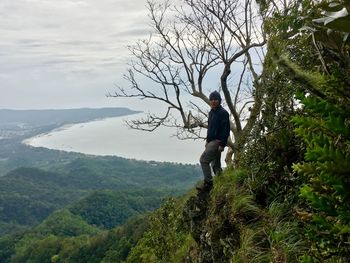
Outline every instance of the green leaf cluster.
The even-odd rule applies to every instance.
[[[310,220],[305,222],[307,231],[307,236],[310,242],[310,248],[309,255],[303,257],[303,262],[348,262],[350,258],[350,126],[350,95],[349,46],[344,38],[333,39],[331,35],[329,39],[317,38],[318,44],[323,44],[325,49],[332,52],[333,56],[325,55],[324,60],[327,64],[325,68],[328,74],[303,70],[289,62],[289,68],[294,68],[293,70],[299,80],[304,81],[306,89],[298,93],[297,97],[303,105],[303,114],[294,117],[293,121],[296,126],[295,133],[305,142],[306,150],[304,161],[294,165],[294,170],[303,177],[304,183],[300,190],[300,196],[306,200],[309,205],[308,211]],[[327,19],[332,8],[339,10],[349,6],[345,2],[323,3],[322,7],[326,10],[323,18],[313,22],[324,22],[323,26],[315,27],[319,35],[331,28],[338,34],[347,34],[343,29],[344,19],[349,20],[349,16]],[[329,46],[330,39],[331,39],[340,45]]]
[[[292,119],[297,127],[295,131],[297,135],[305,141],[306,145],[305,161],[294,165],[294,170],[304,177],[305,183],[301,188],[300,192],[301,196],[307,200],[312,209],[312,222],[308,231],[308,236],[313,244],[313,250],[316,258],[329,258],[333,257],[344,258],[350,258],[349,242],[350,238],[350,131],[349,113],[337,105],[323,99],[313,96],[298,96],[305,108],[306,114],[303,116],[297,116]]]
[[[126,259],[131,249],[141,237],[148,226],[148,220],[146,216],[139,216],[131,218],[122,226],[107,231],[90,225],[79,216],[72,213],[67,209],[63,209],[52,214],[42,223],[31,230],[13,235],[7,235],[0,238],[0,261],[5,263],[10,262],[30,262],[34,263],[51,262],[121,262]]]
[[[141,263],[160,262],[164,263],[171,262],[175,262],[184,256],[190,244],[194,244],[194,242],[190,235],[182,225],[182,219],[183,201],[170,198],[158,209],[149,217],[150,227],[149,231],[144,234],[142,238],[138,243],[136,247],[133,248],[126,262],[135,263]]]

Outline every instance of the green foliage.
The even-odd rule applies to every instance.
[[[80,202],[81,208],[71,208],[77,213],[86,216],[87,221],[93,224],[110,228],[124,222],[128,217],[147,210],[151,210],[159,206],[163,197],[171,195],[176,195],[186,190],[198,180],[199,176],[198,167],[191,165],[179,165],[167,163],[144,162],[113,157],[90,157],[86,156],[75,159],[63,165],[59,164],[50,168],[56,172],[45,171],[35,168],[19,168],[0,178],[0,233],[14,232],[12,227],[15,223],[17,229],[34,226],[41,222],[51,213],[57,209],[67,206],[100,189],[120,190],[118,194],[96,194],[94,202],[95,206],[88,203],[92,201],[92,197],[88,200]],[[114,207],[109,206],[110,202],[114,202]],[[98,206],[102,211],[94,209]],[[86,210],[88,205],[91,211]],[[123,210],[119,214],[118,210]],[[120,201],[116,202],[119,197]]]
[[[0,262],[5,263],[11,262],[10,261],[11,256],[16,253],[16,243],[22,239],[23,238],[23,234],[16,234],[14,235],[9,235],[1,236],[0,241]]]
[[[58,210],[53,213],[38,226],[31,231],[38,236],[46,236],[50,235],[70,237],[70,236],[89,235],[97,234],[101,230],[96,227],[90,225],[79,216],[72,214],[68,209],[61,209],[63,210]]]
[[[350,238],[350,173],[350,124],[349,59],[349,46],[346,42],[347,38],[335,38],[333,32],[327,40],[319,36],[330,28],[336,30],[335,34],[347,36],[343,29],[343,20],[350,17],[336,18],[328,23],[322,18],[314,22],[325,22],[323,26],[314,26],[318,33],[317,40],[327,51],[331,51],[332,55],[325,53],[323,58],[324,64],[324,70],[328,71],[326,75],[319,72],[304,71],[289,61],[289,66],[300,81],[307,83],[307,89],[312,94],[304,95],[303,91],[297,95],[304,107],[304,114],[294,117],[293,120],[297,127],[295,131],[298,136],[303,139],[306,145],[305,161],[294,165],[294,170],[303,176],[304,184],[300,190],[300,196],[308,202],[311,210],[309,214],[311,221],[306,223],[306,232],[311,244],[309,255],[302,257],[303,262],[348,262],[350,258],[349,242]],[[329,4],[325,2],[321,5],[324,9],[333,8],[348,7],[345,2]],[[328,45],[331,39],[335,45]]]
[[[215,179],[215,186],[211,194],[211,209],[213,209],[208,216],[212,223],[220,225],[224,222],[230,222],[231,228],[236,230],[232,232],[231,240],[221,241],[224,246],[224,255],[231,255],[231,262],[298,262],[298,258],[302,253],[305,244],[301,236],[301,230],[293,218],[292,211],[288,211],[289,207],[276,202],[272,202],[269,207],[265,208],[258,205],[249,189],[248,181],[246,176],[246,172],[240,171],[228,171],[224,175]],[[238,244],[231,241],[238,236],[239,238]]]
[[[58,262],[92,262],[117,263],[126,260],[128,254],[131,248],[136,245],[136,243],[141,237],[148,226],[148,218],[144,217],[136,217],[129,220],[125,225],[109,231],[105,233],[94,236],[83,242],[79,242],[77,243],[69,249],[64,249],[59,252],[57,256],[59,260]]]
[[[184,262],[235,262],[239,263],[290,262],[350,262],[350,220],[350,96],[348,15],[340,17],[329,14],[349,7],[348,1],[331,2],[302,0],[285,2],[289,7],[273,6],[271,1],[259,1],[260,9],[266,15],[263,25],[268,41],[261,77],[256,85],[262,85],[262,111],[255,123],[244,150],[241,165],[247,171],[227,169],[221,176],[215,178],[211,193],[195,195],[191,192],[180,200],[171,198],[147,218],[136,218],[117,228],[111,229],[129,217],[158,207],[163,197],[184,192],[199,178],[199,167],[150,162],[139,162],[113,157],[89,157],[78,155],[62,155],[57,152],[23,148],[0,142],[0,157],[11,151],[12,162],[0,167],[0,171],[6,171],[15,164],[36,164],[55,173],[25,168],[14,171],[0,179],[0,227],[22,229],[43,222],[31,231],[0,238],[0,262]],[[63,207],[67,208],[51,214],[55,210]]]
[[[215,178],[215,184],[210,196],[208,222],[210,225],[208,230],[211,235],[210,241],[218,252],[216,256],[216,260],[221,260],[224,262],[267,262],[263,260],[261,247],[256,243],[263,238],[261,230],[255,223],[257,219],[261,217],[262,211],[254,200],[254,197],[245,186],[244,180],[248,174],[243,171],[237,171],[227,170],[222,176]],[[245,254],[249,250],[249,254]]]
[[[257,206],[252,195],[245,188],[241,187],[243,181],[246,176],[246,172],[241,171],[237,171],[233,172],[228,170],[225,175],[215,178],[215,186],[211,193],[211,199],[212,203],[210,207],[213,209],[211,212],[213,216],[219,213],[226,218],[230,218],[231,221],[242,220],[257,217],[259,214],[260,210]],[[225,205],[225,209],[222,211],[219,210]]]
[[[286,262],[297,262],[296,258],[302,253],[304,244],[300,240],[299,227],[290,220],[290,212],[283,206],[277,203],[270,206],[268,210],[259,207],[250,193],[246,183],[246,171],[233,171],[228,169],[219,177],[215,178],[214,187],[207,201],[204,213],[197,214],[200,207],[189,205],[195,198],[192,192],[180,199],[170,198],[157,210],[147,218],[136,218],[121,227],[107,231],[101,231],[89,225],[80,217],[73,214],[68,210],[63,210],[55,213],[32,231],[20,236],[16,240],[9,237],[0,240],[0,244],[6,244],[7,249],[0,251],[0,255],[4,255],[4,262],[106,262],[171,262],[194,262],[200,259],[215,258],[214,262],[276,262],[282,259]],[[103,191],[101,196],[107,196],[108,203],[113,193],[109,191]],[[198,202],[206,202],[199,197]]]
[[[242,168],[249,169],[249,186],[255,196],[256,201],[263,206],[267,206],[274,201],[293,203],[298,199],[298,187],[301,182],[292,170],[292,164],[301,160],[303,148],[301,141],[293,132],[293,126],[290,120],[298,110],[294,94],[302,85],[291,80],[289,70],[275,65],[276,55],[286,49],[293,55],[293,60],[298,61],[308,68],[317,68],[317,57],[314,53],[307,36],[299,34],[306,22],[311,20],[307,14],[314,6],[309,0],[299,0],[286,3],[288,7],[284,9],[274,9],[272,1],[258,1],[261,9],[269,14],[265,17],[263,25],[268,38],[261,76],[261,81],[264,91],[264,95],[262,99],[262,111],[249,136],[250,139],[245,148]]]
[[[33,229],[24,233],[18,238],[9,243],[14,249],[4,258],[11,261],[8,262],[50,262],[51,257],[63,249],[69,237],[85,236],[90,235],[95,235],[101,232],[101,230],[86,223],[81,217],[74,215],[66,209],[57,211],[52,214],[42,223]],[[0,251],[4,248],[0,245]]]
[[[350,5],[349,1],[345,0],[339,1],[323,1],[319,4],[319,8],[323,10],[323,17],[314,20],[314,22],[319,23],[331,30],[330,31],[329,34],[334,33],[331,31],[336,31],[339,33],[350,33],[350,12],[349,14]],[[349,44],[349,40],[347,36],[341,41],[336,41],[334,44],[345,42],[345,43]],[[347,12],[343,11],[347,10]]]
[[[188,243],[192,243],[188,235],[181,226],[182,206],[172,198],[170,198],[154,213],[150,217],[150,229],[133,249],[128,257],[127,262],[133,263],[152,262],[177,262],[179,255],[183,254],[182,250],[187,247]]]
[[[308,236],[313,243],[312,249],[315,256],[319,258],[350,258],[350,252],[348,243],[350,240],[350,180],[349,176],[350,166],[350,136],[349,113],[337,105],[331,103],[316,97],[305,97],[299,96],[308,114],[305,116],[297,116],[293,119],[297,126],[296,133],[306,142],[307,148],[305,156],[305,161],[294,166],[295,171],[304,176],[305,180],[305,184],[300,191],[302,197],[306,199],[314,210],[312,214],[313,219],[308,230]]]
[[[51,262],[72,262],[76,263],[99,262],[112,263],[121,262],[125,260],[131,249],[141,237],[148,225],[148,220],[145,216],[132,218],[124,225],[106,232],[89,225],[80,218],[71,214],[67,209],[56,213],[33,230],[22,235],[10,236],[6,236],[0,239],[0,261],[5,263],[10,262],[30,262],[34,263]]]
[[[232,261],[237,263],[250,262],[262,263],[263,262],[299,262],[298,257],[302,254],[305,249],[305,243],[301,237],[301,231],[296,222],[291,221],[291,215],[282,204],[273,202],[261,217],[259,221],[255,222],[240,229],[240,247],[233,252]]]
[[[52,212],[56,209],[71,201],[77,200],[83,193],[79,190],[75,191],[65,187],[65,182],[60,180],[60,176],[55,173],[47,172],[36,169],[26,168],[22,168],[14,171],[5,176],[0,177],[0,204],[1,210],[0,217],[0,221],[16,223],[22,225],[27,225],[32,226],[37,224],[47,217]]]
[[[118,191],[105,190],[103,191],[97,191],[85,198],[74,204],[69,210],[75,214],[79,215],[90,224],[103,228],[110,229],[125,222],[129,217],[152,210],[160,206],[163,197],[171,194],[171,192],[150,189],[146,190]]]
[[[233,171],[228,168],[225,172],[214,180],[214,187],[207,197],[199,195],[194,197],[192,192],[187,197],[177,200],[171,199],[150,216],[150,230],[146,232],[129,254],[127,262],[235,262],[239,263],[252,262],[260,263],[277,262],[297,262],[305,249],[305,243],[302,238],[300,226],[293,219],[289,206],[284,206],[278,203],[274,203],[267,209],[258,206],[248,188],[245,179],[247,175],[245,171]]]
[[[270,248],[270,253],[272,262],[299,262],[299,256],[306,251],[306,243],[302,236],[302,230],[298,224],[298,222],[293,218],[292,211],[288,211],[289,207],[285,204],[274,202],[268,207],[267,213],[267,224],[268,226],[266,230],[268,234],[268,240]]]
[[[117,230],[111,228],[125,223],[128,218],[159,207],[164,197],[171,195],[177,195],[187,189],[198,177],[198,170],[196,166],[149,162],[139,162],[120,158],[98,157],[81,157],[63,165],[59,164],[53,169],[57,172],[50,172],[32,168],[23,168],[17,169],[0,178],[0,206],[2,210],[0,214],[2,232],[14,234],[0,239],[0,250],[1,262],[46,262],[60,262],[120,262],[128,256],[130,250],[135,244],[145,230],[147,219],[143,219]],[[28,230],[17,238],[15,234],[17,230]],[[108,232],[100,232],[104,229],[113,229]],[[42,245],[47,241],[47,247]],[[34,229],[29,229],[38,224]]]
[[[55,236],[49,236],[44,239],[40,240],[36,242],[28,243],[27,247],[20,252],[15,255],[10,261],[12,263],[25,263],[44,262],[42,263],[48,262],[52,262],[51,260],[56,253],[64,246],[62,240]]]

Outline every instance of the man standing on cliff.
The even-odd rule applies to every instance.
[[[224,149],[227,144],[227,142],[230,132],[230,126],[229,115],[227,111],[221,106],[221,97],[219,92],[215,91],[209,95],[211,110],[209,113],[207,134],[205,150],[202,154],[200,158],[200,163],[203,171],[204,179],[204,184],[196,189],[200,191],[208,191],[212,188],[213,182],[212,173],[210,165],[211,164],[215,175],[221,174],[222,169],[221,168],[221,153]]]

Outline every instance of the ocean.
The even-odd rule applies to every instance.
[[[111,155],[140,160],[169,162],[191,164],[195,164],[199,163],[199,158],[204,149],[205,144],[204,140],[180,140],[173,136],[176,130],[163,127],[153,132],[149,132],[134,130],[127,127],[123,120],[128,118],[133,119],[138,117],[138,115],[130,115],[132,116],[110,118],[83,123],[67,125],[61,127],[48,133],[35,136],[24,141],[24,143],[35,147],[42,147],[59,150],[77,152],[95,155]]]

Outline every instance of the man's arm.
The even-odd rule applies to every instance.
[[[224,148],[227,144],[228,139],[230,132],[230,127],[229,116],[228,112],[224,111],[222,115],[221,121],[220,124],[220,133],[218,137],[219,137],[220,142],[220,146],[221,146]]]

